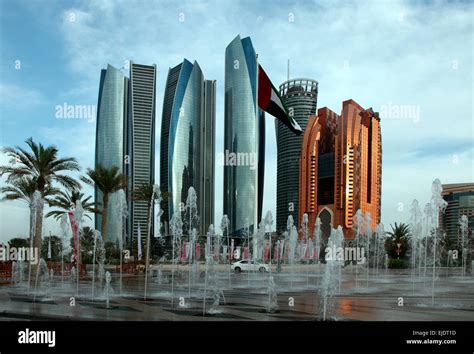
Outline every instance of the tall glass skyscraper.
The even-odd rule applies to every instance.
[[[201,180],[199,200],[201,219],[201,234],[205,235],[210,224],[214,224],[215,187],[215,132],[216,110],[216,80],[204,80],[203,99],[203,113],[201,121],[202,132],[201,137],[201,162]]]
[[[224,159],[224,214],[228,215],[230,222],[230,231],[233,236],[240,236],[244,230],[247,220],[250,226],[251,232],[261,219],[262,214],[263,192],[265,131],[264,114],[257,106],[257,89],[258,75],[256,54],[249,36],[243,39],[238,36],[226,47],[225,62],[225,109],[224,156],[229,157]]]
[[[462,237],[460,224],[460,220],[463,215],[467,216],[468,220],[468,226],[471,237],[474,233],[474,183],[458,183],[454,184],[442,184],[443,189],[442,194],[444,200],[448,202],[448,205],[444,213],[440,213],[440,217],[443,228],[451,240],[462,241]]]
[[[130,177],[129,184],[128,198],[129,202],[129,219],[130,227],[128,235],[134,237],[138,237],[138,227],[140,224],[142,235],[148,224],[147,218],[149,201],[134,201],[131,197],[132,191],[141,185],[146,184],[154,184],[155,164],[155,97],[156,75],[156,65],[143,65],[130,62],[130,76],[128,134],[128,154],[129,156],[128,173]],[[153,235],[153,224],[152,222],[151,235]]]
[[[154,180],[155,93],[156,71],[156,65],[145,65],[130,63],[130,80],[120,70],[108,65],[107,69],[101,70],[97,116],[96,143],[96,165],[100,164],[108,168],[118,166],[120,172],[129,176],[129,186],[127,192],[129,208],[128,225],[124,225],[115,208],[118,201],[116,194],[112,194],[109,200],[108,223],[106,240],[114,241],[124,233],[130,237],[137,236],[138,224],[140,224],[144,232],[148,222],[147,217],[147,201],[133,201],[131,197],[133,189],[142,184],[153,184]],[[102,203],[102,193],[96,189],[95,194],[96,205]],[[101,222],[100,214],[95,216],[96,228]]]
[[[286,230],[288,215],[292,215],[295,221],[298,217],[300,155],[303,135],[297,136],[292,132],[279,120],[275,120],[276,135],[277,143],[277,206],[276,225],[278,231]],[[318,86],[318,82],[310,79],[293,79],[285,82],[280,85],[280,94],[283,100],[293,117],[304,131],[308,122],[309,116],[316,113]]]
[[[127,148],[126,144],[127,138],[128,87],[129,83],[128,78],[124,76],[120,70],[108,65],[107,69],[101,71],[97,111],[95,163],[100,164],[108,168],[115,166],[119,167],[120,173],[125,173],[126,169],[124,157],[126,154]],[[112,206],[108,208],[108,225],[106,239],[110,241],[115,241],[125,230],[125,225]],[[96,203],[101,206],[103,195],[97,188],[95,192]],[[100,229],[102,219],[100,214],[95,214],[95,220],[96,228]],[[111,194],[109,201],[109,205],[116,205],[118,201],[116,194]]]
[[[205,234],[209,224],[213,223],[214,211],[214,151],[215,109],[215,81],[209,81],[205,80],[198,62],[192,63],[185,59],[182,63],[169,70],[165,91],[163,107],[161,139],[160,180],[161,188],[171,194],[162,216],[162,221],[165,227],[165,234],[169,233],[169,221],[175,212],[182,212],[187,199],[189,187],[195,187],[198,199],[198,210],[200,218],[200,235]]]

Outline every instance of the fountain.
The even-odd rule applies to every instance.
[[[321,236],[321,219],[317,216],[315,223],[314,230],[314,234],[313,238],[314,242],[315,252],[314,258],[316,259],[315,264],[316,284],[317,286],[318,278],[319,270],[319,266],[321,262],[320,259],[322,243]]]
[[[106,302],[106,309],[110,309],[110,297],[112,293],[113,295],[113,289],[110,284],[111,280],[111,275],[109,271],[108,270],[105,274],[105,281],[104,294]]]
[[[316,256],[318,265],[320,263],[321,243],[321,219],[318,217],[317,217],[315,222],[314,237],[315,242],[315,246],[317,250],[317,254]]]
[[[12,268],[11,272],[12,272],[11,280],[11,284],[19,284],[21,285],[23,281],[24,261],[24,257],[23,257],[20,252],[16,261],[12,261]]]
[[[37,218],[38,214],[44,205],[44,201],[40,192],[36,190],[33,195],[30,205],[30,212],[32,216],[32,221],[30,227],[31,227],[30,234],[30,249],[33,249],[34,245],[34,241],[36,237],[36,225],[38,221]],[[28,277],[28,293],[30,292],[31,276],[32,264],[33,263],[29,262]],[[41,254],[41,248],[37,253]]]
[[[337,230],[333,229],[331,230],[331,234],[328,240],[327,246],[329,249],[334,251],[330,253],[331,257],[326,256],[326,262],[320,293],[320,298],[322,305],[323,319],[325,322],[328,313],[332,306],[331,300],[333,299],[337,287],[340,282],[340,274],[339,269],[341,266],[341,260],[338,259],[336,250],[340,249],[342,247],[343,237],[341,225]]]
[[[448,251],[447,260],[447,276],[449,276],[449,269],[451,262],[452,264],[453,255],[453,251],[451,250]]]
[[[291,282],[291,288],[293,288],[293,280],[295,272],[294,265],[295,267],[295,259],[296,253],[297,239],[298,233],[296,227],[297,226],[292,225],[291,228],[289,235],[289,253],[288,258],[290,266],[291,272],[291,278],[290,276]]]
[[[247,237],[247,248],[248,250],[247,255],[246,255],[242,258],[246,258],[249,263],[251,258],[250,247],[250,230],[249,219],[247,218],[245,219],[244,230],[246,231],[244,231]],[[248,287],[250,287],[250,272],[247,272]]]
[[[223,312],[219,307],[221,298],[225,300],[224,294],[219,285],[218,276],[216,268],[216,258],[215,251],[220,249],[222,238],[220,235],[216,235],[213,224],[210,224],[208,234],[207,232],[206,253],[205,286],[203,300],[203,316],[206,316],[206,302],[208,289],[211,290],[213,302],[211,307],[208,312],[211,315]]]
[[[344,236],[342,227],[339,225],[336,230],[336,245],[338,249],[343,250],[344,240]],[[344,264],[344,256],[342,255],[341,257],[337,259],[337,263],[336,263],[338,270],[338,292],[340,293],[341,289],[342,279],[342,268]]]
[[[40,259],[36,268],[36,272],[35,289],[33,298],[33,302],[35,302],[38,288],[38,283],[40,278],[41,278],[41,282],[44,286],[45,282],[50,283],[48,282],[49,278],[49,271],[46,262],[43,258],[40,258]]]
[[[277,260],[277,265],[276,270],[278,273],[281,272],[281,266],[282,252],[284,245],[284,240],[277,240],[276,244]]]
[[[263,245],[265,236],[264,225],[264,221],[262,220],[255,231],[253,239],[253,257],[254,261],[258,261],[263,259]]]
[[[469,247],[468,248],[469,242],[468,235],[469,229],[468,222],[468,218],[466,215],[462,215],[459,221],[461,237],[461,242],[460,246],[462,253],[462,276],[465,276],[466,272],[467,255]]]
[[[156,230],[155,238],[162,238],[161,231],[161,225],[162,227],[161,220],[161,216],[162,216],[164,212],[161,208],[161,203],[163,199],[161,192],[161,189],[158,189],[156,199],[157,208],[156,217],[156,223],[157,227],[155,228]]]
[[[147,289],[149,272],[150,266],[149,268],[150,258],[150,243],[151,225],[153,220],[152,215],[154,208],[154,204],[156,200],[160,204],[162,199],[161,192],[159,186],[155,184],[152,191],[149,203],[148,220],[147,232],[146,249],[145,270],[144,275],[145,279],[144,290],[144,301],[147,297]]]
[[[52,287],[53,289],[54,270],[50,268],[49,273],[44,274],[44,280],[45,280],[47,284],[47,288],[45,294],[45,299],[50,300],[54,299],[53,298],[53,294]]]
[[[223,240],[223,238],[221,234],[215,232],[214,224],[213,226],[212,223],[209,227],[210,238],[211,246],[211,251],[213,255],[213,259],[217,262],[219,262],[221,258],[220,251],[222,246]]]
[[[195,250],[197,239],[197,231],[194,227],[191,232],[189,245],[188,262],[188,296],[190,299],[191,295],[191,289],[192,275],[193,273],[196,278],[196,274],[198,270],[197,261],[195,254]]]
[[[221,230],[224,236],[224,232],[226,232],[227,246],[226,252],[224,252],[224,253],[226,257],[226,264],[228,264],[228,283],[229,289],[231,286],[231,274],[230,253],[230,241],[229,232],[230,222],[227,215],[224,214],[221,220]]]
[[[272,215],[270,211],[267,211],[266,215],[264,219],[264,229],[263,231],[265,234],[268,229],[269,231],[269,258],[268,256],[269,262],[269,266],[270,272],[271,274],[272,262],[272,237],[271,230],[273,223],[273,219]]]
[[[431,229],[433,212],[432,205],[431,203],[427,203],[425,206],[424,211],[424,216],[425,226],[423,235],[424,241],[424,272],[423,274],[424,282],[425,284],[426,276],[427,265],[428,245],[429,239],[431,235]]]
[[[433,233],[434,237],[433,242],[433,261],[432,284],[432,305],[434,305],[434,292],[435,288],[436,268],[436,264],[439,260],[440,256],[441,255],[436,253],[437,244],[439,241],[439,215],[441,211],[443,214],[448,204],[442,197],[442,187],[441,183],[439,179],[434,179],[432,186],[432,197],[431,202],[433,206],[433,215],[432,219],[434,232]]]
[[[356,230],[355,241],[356,239],[356,246],[357,252],[359,249],[359,242],[361,237],[364,233],[364,219],[363,215],[362,210],[358,209],[356,213],[353,226]],[[355,273],[356,287],[358,287],[358,262],[356,261]]]
[[[268,285],[267,289],[268,297],[267,312],[274,313],[278,311],[278,307],[277,294],[275,283],[272,274],[272,243],[271,228],[273,224],[273,218],[271,212],[268,210],[264,219],[264,226],[263,233],[268,229],[270,230],[269,237],[269,272]]]
[[[74,219],[75,223],[77,226],[77,256],[76,260],[77,268],[76,267],[77,275],[77,283],[76,290],[78,296],[79,294],[79,285],[81,269],[81,247],[82,229],[81,227],[82,223],[82,219],[84,212],[82,205],[80,199],[76,200],[76,204],[74,212]]]
[[[375,255],[374,266],[376,269],[376,274],[378,277],[379,263],[380,257],[381,257],[384,251],[385,245],[385,236],[384,225],[380,222],[377,226],[376,230],[375,239]]]
[[[122,231],[118,237],[118,242],[120,255],[119,258],[120,258],[119,262],[120,266],[119,275],[119,289],[120,295],[122,294],[123,274],[122,276],[123,260],[123,242],[124,242],[123,238],[126,231],[126,220],[128,216],[128,206],[125,193],[123,189],[121,189],[117,192],[118,196],[117,205],[115,211],[117,215],[117,219],[122,222]]]
[[[75,283],[76,281],[76,277],[77,279],[76,272],[77,274],[75,266],[72,266],[71,270],[70,271],[70,279],[71,285]]]
[[[222,312],[222,309],[220,307],[220,303],[221,297],[223,300],[225,304],[225,298],[224,294],[222,290],[219,286],[217,271],[215,271],[215,270],[210,272],[209,283],[209,287],[211,291],[212,295],[213,302],[211,307],[208,313],[212,315],[217,314]],[[210,267],[215,269],[215,265],[214,264]],[[213,259],[210,263],[214,263]]]
[[[205,259],[206,259],[204,287],[203,304],[203,316],[205,316],[206,312],[207,288],[208,286],[208,277],[210,264],[213,260],[213,256],[211,244],[212,244],[210,233],[208,231],[206,244]],[[212,225],[211,223],[210,228]]]
[[[102,282],[102,278],[104,270],[105,251],[102,238],[100,232],[94,229],[93,234],[93,240],[94,244],[93,249],[93,260],[92,283],[92,299],[94,298],[95,284],[95,271],[96,263],[100,264],[99,265],[99,275],[100,283]]]
[[[366,230],[365,228],[366,248],[367,246],[366,255],[367,253],[366,260],[366,287],[368,287],[369,280],[370,250],[370,245],[372,234],[372,229],[371,225],[372,221],[370,212],[365,213],[365,222]]]
[[[161,216],[162,216],[164,212],[161,208],[161,203],[162,199],[161,190],[159,190],[158,193],[156,200],[157,207],[156,218],[156,223],[157,227],[154,229],[156,230],[155,234],[155,238],[157,238],[159,243],[162,248],[165,244],[165,240],[161,233]],[[160,260],[157,279],[158,285],[162,285],[162,278],[163,274],[162,269],[162,263],[165,259],[164,255]]]
[[[413,287],[412,289],[414,293],[415,287],[415,276],[417,265],[417,257],[420,258],[420,254],[417,252],[418,248],[418,244],[421,242],[420,237],[422,234],[422,213],[418,202],[415,198],[411,205],[410,211],[411,215],[410,222],[410,233],[409,235],[411,243],[411,254],[412,277]]]
[[[163,277],[162,270],[162,265],[160,264],[158,269],[157,280],[158,285],[162,285],[162,275]]]
[[[69,247],[67,241],[69,237],[68,231],[70,228],[68,221],[68,216],[67,214],[63,214],[60,219],[61,237],[61,280],[62,286],[64,283],[64,255],[66,251]]]
[[[12,268],[11,284],[13,284],[17,282],[19,277],[17,273],[18,273],[18,268],[17,262],[12,262]]]
[[[303,249],[302,256],[302,260],[305,260],[307,251],[309,237],[308,239],[309,232],[308,227],[308,217],[307,213],[303,213],[301,227],[303,237],[301,238],[304,240],[305,244],[304,251]],[[309,270],[307,264],[306,266],[306,284],[308,287],[309,283]]]
[[[194,188],[191,186],[188,191],[188,195],[186,201],[186,220],[188,224],[188,236],[189,252],[187,252],[188,260],[188,293],[189,299],[191,296],[191,285],[193,270],[197,273],[197,259],[195,256],[195,252],[197,241],[197,232],[196,227],[198,226],[199,220],[197,208],[197,195]]]
[[[170,223],[170,228],[172,232],[172,282],[171,280],[172,286],[172,290],[171,305],[174,306],[174,276],[177,264],[177,260],[179,257],[179,251],[177,251],[180,246],[182,237],[183,230],[182,232],[183,224],[181,217],[180,212],[175,212],[172,217]],[[178,253],[178,255],[175,254]]]
[[[270,272],[269,279],[267,290],[268,296],[267,309],[266,309],[268,313],[274,313],[278,312],[279,307],[278,304],[278,297],[275,284],[273,277]]]

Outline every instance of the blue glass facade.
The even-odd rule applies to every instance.
[[[299,192],[300,156],[303,139],[303,135],[297,136],[292,132],[280,121],[275,119],[275,128],[277,144],[277,186],[276,225],[277,231],[283,231],[287,229],[287,219],[290,214],[296,221],[299,216]],[[318,87],[318,82],[311,79],[297,78],[286,81],[280,85],[280,94],[285,104],[293,113],[293,117],[304,131],[305,130],[310,116],[316,114]]]
[[[97,113],[96,130],[96,147],[95,164],[100,164],[108,168],[115,166],[119,167],[120,173],[124,173],[124,157],[126,149],[127,100],[128,90],[128,78],[125,77],[120,70],[108,65],[107,69],[101,70],[101,75]],[[125,230],[123,222],[118,216],[113,207],[118,203],[117,194],[112,194],[109,200],[107,236],[106,237],[107,241],[115,241]],[[96,189],[95,194],[96,203],[101,207],[102,199],[102,193]],[[96,214],[95,219],[96,229],[100,230],[101,220],[101,216]]]
[[[198,199],[198,211],[201,217],[200,230],[202,235],[213,220],[214,200],[213,202],[214,174],[213,163],[208,163],[214,160],[215,86],[215,82],[205,81],[200,67],[197,62],[192,63],[185,59],[181,64],[169,70],[163,105],[161,140],[160,185],[171,194],[168,203],[164,208],[162,220],[165,225],[165,232],[169,232],[166,225],[174,213],[183,211],[179,204],[186,203],[189,187],[195,187]],[[202,202],[206,201],[207,205]]]
[[[224,214],[228,215],[230,222],[230,230],[233,236],[240,236],[248,219],[251,231],[261,218],[263,195],[264,147],[265,128],[263,111],[257,108],[257,62],[255,50],[249,37],[242,39],[238,36],[226,47],[225,64],[225,112],[224,155],[235,154],[234,156],[248,157],[241,160],[254,163],[241,164],[237,158],[236,164],[226,160],[224,164]]]
[[[168,170],[169,190],[171,197],[169,204],[170,215],[179,210],[180,203],[186,203],[187,193],[190,186],[193,186],[199,198],[200,194],[199,185],[200,178],[199,174],[200,168],[200,149],[199,142],[200,144],[201,95],[203,76],[201,69],[197,63],[193,64],[186,60],[183,63],[177,86],[170,125],[169,149],[168,154]]]
[[[443,199],[449,203],[444,213],[441,214],[441,220],[442,226],[448,237],[454,240],[461,240],[462,238],[459,221],[464,214],[468,219],[468,226],[471,238],[474,233],[474,183],[467,183],[463,184],[447,184],[443,185]]]

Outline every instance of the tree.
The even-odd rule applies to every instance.
[[[53,207],[57,207],[61,210],[54,210],[47,213],[45,217],[53,217],[58,221],[63,215],[68,214],[69,210],[77,204],[75,203],[79,200],[81,203],[83,210],[90,213],[96,213],[95,203],[91,201],[90,202],[91,196],[84,198],[84,193],[82,193],[78,190],[74,190],[70,191],[69,190],[65,191],[59,191],[55,197],[49,201],[49,205]],[[85,214],[85,216],[91,219],[90,215]]]
[[[102,193],[102,210],[97,212],[100,213],[102,218],[101,223],[101,233],[104,243],[106,239],[108,206],[109,202],[110,194],[114,193],[127,187],[128,181],[127,176],[119,172],[119,167],[115,166],[108,168],[98,164],[95,169],[87,168],[87,177],[83,176],[82,175],[81,180],[86,183],[99,189]]]
[[[93,259],[94,237],[94,232],[95,230],[87,226],[83,226],[81,234],[82,234],[80,247],[81,251],[81,264],[91,264]],[[72,250],[74,247],[74,239],[70,238],[69,242],[69,246],[71,251],[66,259],[71,259],[72,254]]]
[[[387,233],[388,237],[386,241],[385,246],[387,253],[391,258],[396,258],[405,259],[409,246],[409,242],[408,237],[410,233],[409,225],[402,223],[398,224],[395,222],[394,226],[390,224],[392,231]]]
[[[32,228],[34,225],[35,216],[33,212],[33,196],[36,189],[36,182],[32,178],[28,177],[22,177],[17,179],[11,180],[7,186],[0,187],[0,193],[4,194],[0,201],[19,200],[27,203],[30,211],[29,232],[30,242],[32,242],[32,238],[33,232]],[[44,191],[45,199],[49,204],[51,200],[46,197],[56,194],[60,190],[47,186]]]
[[[63,174],[63,172],[75,171],[79,171],[80,167],[75,158],[70,157],[62,158],[58,158],[58,149],[53,145],[45,147],[41,143],[37,143],[30,137],[25,141],[29,148],[29,151],[18,146],[14,148],[10,147],[3,148],[3,152],[11,158],[10,165],[4,166],[0,166],[0,176],[8,175],[6,182],[10,184],[22,178],[30,178],[35,184],[35,189],[41,193],[42,199],[37,208],[36,222],[35,229],[33,246],[40,249],[41,245],[43,220],[44,199],[47,195],[48,189],[53,188],[53,183],[58,183],[63,186],[70,189],[77,189],[81,186],[75,179],[70,176]]]
[[[157,200],[158,196],[154,191],[154,184],[149,184],[143,183],[135,188],[132,194],[133,200],[138,201],[143,201],[147,202],[147,220],[150,220],[151,215],[152,207]],[[171,194],[168,192],[159,191],[161,192],[162,202],[167,201]],[[147,243],[146,247],[147,253],[151,245],[148,245],[150,238],[148,234],[149,232],[147,227],[147,235],[146,237]]]
[[[82,252],[82,263],[87,264],[92,264],[93,260],[94,238],[94,229],[91,228],[87,226],[85,226],[82,230],[81,246]]]
[[[21,248],[28,248],[29,246],[29,244],[28,239],[17,237],[9,240],[8,243],[10,247],[14,247],[18,249]]]
[[[62,243],[61,238],[57,236],[53,235],[52,236],[48,236],[43,239],[42,244],[41,253],[41,257],[46,260],[48,258],[49,238],[51,238],[51,261],[61,261]]]

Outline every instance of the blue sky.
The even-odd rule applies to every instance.
[[[206,78],[217,80],[217,132],[223,129],[224,49],[237,34],[251,37],[260,62],[276,86],[286,80],[288,58],[291,62],[290,76],[316,79],[319,83],[318,107],[326,106],[340,113],[342,101],[352,98],[364,107],[387,112],[387,107],[413,108],[417,115],[399,117],[393,110],[382,116],[383,155],[382,222],[386,225],[408,219],[409,204],[415,197],[423,204],[429,201],[431,182],[438,177],[442,183],[473,182],[473,30],[472,26],[473,6],[470,2],[382,1],[277,1],[133,1],[0,1],[0,146],[21,145],[29,135],[45,144],[56,144],[62,155],[77,157],[84,169],[94,165],[95,123],[84,119],[56,119],[54,107],[67,103],[73,105],[96,105],[100,72],[108,63],[120,68],[126,60],[157,65],[157,127],[161,127],[161,109],[167,70],[185,59],[198,61]],[[2,202],[0,206],[0,241],[26,233],[28,219],[26,206],[18,202]],[[275,211],[276,191],[276,147],[272,117],[268,115],[264,210]],[[222,214],[222,166],[216,170],[216,225]],[[57,232],[60,228],[54,221],[46,221],[44,232]],[[216,153],[223,151],[223,136],[217,134]],[[0,163],[7,163],[7,158],[0,154]],[[157,129],[157,158],[160,137]]]

